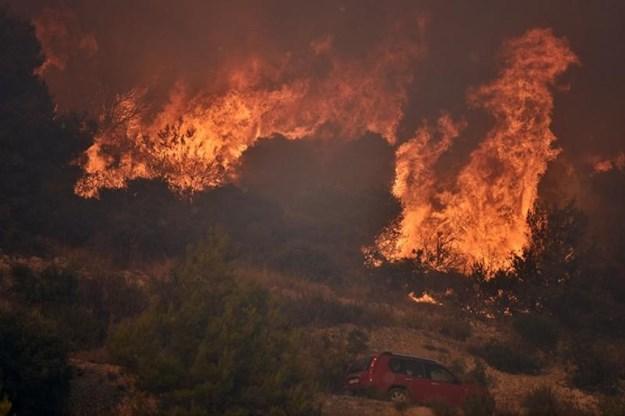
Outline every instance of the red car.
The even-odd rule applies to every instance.
[[[344,382],[344,386],[347,391],[353,393],[362,393],[366,392],[383,395],[393,401],[402,402],[410,401],[420,403],[443,402],[452,406],[461,406],[468,397],[474,395],[485,395],[486,391],[478,386],[461,383],[457,377],[439,363],[426,359],[384,352],[366,357],[352,364],[349,369]]]

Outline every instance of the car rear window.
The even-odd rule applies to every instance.
[[[356,361],[350,366],[349,371],[352,372],[361,372],[365,371],[369,368],[372,358],[373,357],[366,357]]]

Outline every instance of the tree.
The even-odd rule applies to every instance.
[[[530,242],[520,255],[515,255],[513,259],[512,270],[508,273],[514,281],[514,295],[518,297],[521,304],[525,307],[542,309],[567,283],[579,280],[582,270],[580,261],[586,254],[584,244],[586,218],[572,201],[563,206],[548,206],[538,203],[528,216],[527,220],[530,231]]]
[[[70,372],[67,362],[67,356],[65,344],[60,338],[53,334],[52,329],[37,317],[0,311],[0,398],[5,398],[12,404],[8,415],[63,415],[65,401],[68,391]]]
[[[555,206],[547,207],[538,203],[528,217],[528,223],[531,237],[529,245],[524,249],[522,255],[515,257],[513,266],[518,278],[545,286],[552,286],[570,280],[579,272],[579,262],[586,223],[585,217],[572,201],[562,207]]]
[[[86,138],[90,133],[90,127],[82,119],[75,116],[58,117],[55,113],[53,104],[45,84],[34,72],[43,63],[44,57],[31,24],[9,15],[4,8],[0,7],[0,244],[5,247],[33,247],[34,236],[41,236],[42,232],[51,228],[54,221],[62,220],[65,225],[73,218],[67,215],[67,197],[72,195],[73,182],[78,172],[70,163],[86,145]]]
[[[108,343],[109,349],[116,360],[136,373],[142,386],[161,397],[164,410],[181,414],[214,415],[243,415],[260,414],[283,415],[304,415],[315,414],[314,390],[298,360],[298,334],[288,329],[286,323],[278,316],[276,308],[267,292],[258,287],[239,284],[233,279],[230,267],[224,260],[224,239],[212,237],[205,243],[192,248],[173,273],[170,280],[155,288],[153,301],[144,313],[135,318],[122,322],[115,330]]]

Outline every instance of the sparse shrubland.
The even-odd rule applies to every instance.
[[[443,335],[458,341],[466,341],[470,337],[472,333],[472,329],[469,320],[465,317],[459,316],[447,318],[438,323],[439,327],[439,332]]]
[[[475,346],[470,349],[472,353],[482,358],[491,366],[501,371],[513,374],[538,374],[542,368],[542,365],[537,357],[530,352],[521,348],[517,345],[509,344],[498,341],[492,341],[479,346]]]
[[[578,339],[573,341],[569,351],[571,364],[575,367],[571,376],[571,383],[575,386],[582,389],[601,392],[607,394],[615,395],[624,393],[622,384],[625,379],[625,352],[622,341],[618,343],[612,343],[604,340],[588,339]]]
[[[368,327],[385,324],[389,324],[392,320],[384,310],[377,309],[370,305],[349,301],[347,302],[317,294],[309,295],[303,294],[294,298],[286,298],[281,301],[281,310],[284,315],[289,317],[290,322],[294,325],[299,326],[319,325],[326,326],[346,324],[356,324],[364,327]]]
[[[625,398],[621,397],[608,397],[602,399],[599,406],[601,416],[621,416],[625,415]]]
[[[462,407],[463,413],[464,416],[488,416],[493,414],[495,407],[495,402],[494,398],[490,395],[473,395],[467,399]]]
[[[533,314],[518,314],[513,318],[512,325],[515,330],[522,338],[522,339],[535,347],[546,349],[553,349],[557,344],[559,336],[559,331],[557,322],[550,318],[543,315]]]
[[[527,394],[523,401],[523,406],[527,415],[530,416],[583,416],[588,414],[573,404],[559,398],[551,388],[547,387],[539,387]]]

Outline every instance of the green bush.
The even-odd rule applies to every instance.
[[[501,371],[513,374],[536,374],[540,371],[542,366],[535,356],[531,353],[520,349],[515,346],[511,346],[506,344],[495,342],[491,342],[481,346],[471,348],[472,353],[482,358],[491,366]]]
[[[554,348],[558,342],[559,334],[558,324],[553,320],[547,317],[535,314],[529,314],[527,315],[517,315],[513,320],[512,324],[517,333],[527,342],[539,348],[550,349]]]
[[[302,364],[307,367],[306,373],[322,390],[337,393],[341,392],[343,387],[342,383],[347,367],[369,350],[368,345],[368,335],[360,330],[354,329],[346,333],[328,334],[310,333],[305,336],[301,345],[302,351],[300,358]]]
[[[464,378],[466,382],[474,383],[482,386],[487,387],[492,383],[488,376],[484,365],[481,360],[475,360],[475,367],[469,371],[465,373]]]
[[[3,406],[7,406],[5,400],[11,403],[11,414],[24,415],[59,415],[64,414],[64,406],[68,391],[68,385],[70,373],[67,363],[67,350],[65,344],[44,321],[37,317],[9,312],[0,311],[0,396],[3,400]]]
[[[238,285],[232,277],[229,265],[224,262],[223,241],[214,238],[191,250],[174,271],[169,281],[156,288],[153,300],[146,311],[136,317],[120,323],[109,338],[108,347],[115,360],[130,369],[137,375],[140,385],[148,391],[159,395],[164,412],[171,414],[227,415],[269,414],[274,415],[313,415],[318,413],[315,398],[315,388],[301,356],[306,344],[302,334],[289,329],[287,323],[281,318],[268,293],[259,287]]]
[[[440,323],[439,332],[443,335],[450,338],[460,341],[464,341],[470,337],[472,333],[472,329],[470,324],[468,321],[459,317],[457,318],[449,318],[445,319]]]

